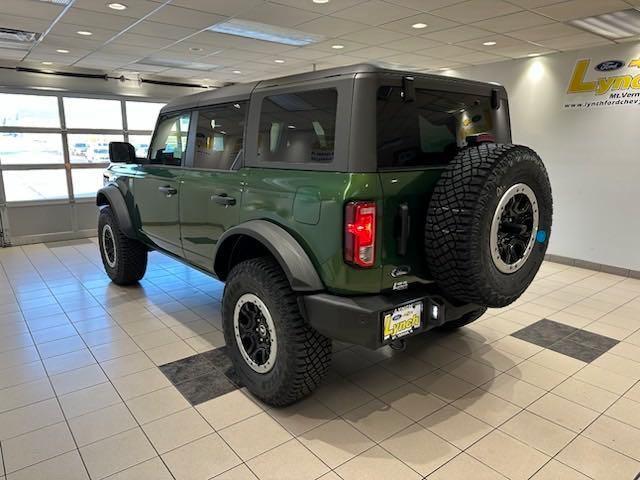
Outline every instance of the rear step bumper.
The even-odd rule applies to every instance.
[[[422,301],[422,316],[420,326],[400,338],[407,338],[460,318],[464,315],[481,307],[474,304],[455,305],[433,292],[433,288],[424,288],[405,292],[365,296],[345,297],[322,293],[307,295],[301,298],[306,318],[315,329],[329,338],[374,349],[392,343],[392,338],[383,339],[383,315],[399,307]]]

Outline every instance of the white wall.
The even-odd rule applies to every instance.
[[[593,67],[599,61],[616,59],[629,62],[632,58],[640,58],[640,44],[634,43],[472,67],[446,74],[479,80],[499,82],[505,86],[509,94],[513,139],[514,143],[528,145],[539,153],[547,166],[552,184],[554,200],[554,223],[548,253],[628,269],[640,271],[640,105],[571,110],[563,109],[566,92],[577,59],[593,58],[590,68],[589,76],[608,75],[594,71]],[[608,72],[613,76],[621,72]]]

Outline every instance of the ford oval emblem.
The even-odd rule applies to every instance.
[[[612,71],[617,70],[625,66],[626,63],[624,61],[616,60],[610,60],[599,63],[596,67],[595,65],[595,70],[603,72],[608,71]]]

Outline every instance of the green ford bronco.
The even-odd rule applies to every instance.
[[[240,379],[253,394],[271,405],[287,405],[310,393],[319,384],[329,366],[333,339],[375,348],[385,345],[402,348],[406,338],[436,328],[457,328],[478,319],[488,307],[504,307],[517,299],[531,283],[544,258],[552,221],[551,187],[544,165],[532,149],[511,144],[508,98],[501,86],[439,76],[388,70],[369,65],[358,65],[215,89],[175,100],[161,110],[147,158],[136,158],[134,147],[126,143],[110,143],[111,166],[106,170],[104,187],[98,192],[100,249],[105,270],[116,285],[132,284],[144,277],[149,249],[163,252],[225,282],[221,314],[227,349]]]

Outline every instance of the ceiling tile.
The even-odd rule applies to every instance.
[[[491,33],[475,27],[467,26],[461,26],[445,30],[431,33],[424,35],[425,38],[446,43],[454,43],[483,37]]]
[[[563,0],[508,0],[512,3],[526,9],[533,9],[539,7],[553,4],[558,3]]]
[[[1,10],[3,14],[21,16],[52,21],[63,11],[64,7],[56,4],[44,2],[25,0],[2,0]]]
[[[389,3],[413,9],[424,12],[428,12],[444,7],[449,6],[459,0],[385,0]]]
[[[176,40],[168,38],[164,38],[134,34],[127,31],[116,38],[112,43],[117,44],[129,45],[139,47],[145,47],[152,49],[162,48],[175,42]]]
[[[41,42],[40,45],[45,45],[54,48],[74,49],[79,48],[89,50],[93,50],[98,48],[103,45],[104,42],[85,37],[79,38],[71,36],[65,36],[52,34],[48,34]]]
[[[184,7],[225,16],[236,16],[248,11],[262,4],[264,0],[235,0],[231,1],[227,0],[173,0],[172,5],[180,7]]]
[[[269,24],[287,27],[292,27],[312,20],[319,17],[318,14],[304,10],[287,6],[266,2],[254,7],[250,10],[239,15],[238,18]]]
[[[393,56],[387,57],[384,60],[385,62],[392,63],[408,67],[420,67],[427,66],[428,62],[433,61],[433,59],[425,56],[409,53],[404,53]],[[440,59],[436,60],[439,61]]]
[[[324,16],[297,26],[297,28],[306,32],[329,36],[329,37],[340,36],[366,28],[367,26],[363,24],[331,16]]]
[[[230,48],[224,48],[219,51],[211,55],[211,57],[216,57],[210,60],[214,63],[218,62],[218,58],[222,58],[233,59],[239,62],[254,61],[262,58],[263,54],[259,53],[236,49]]]
[[[442,58],[450,58],[456,56],[460,56],[469,54],[473,53],[473,50],[459,46],[453,45],[444,45],[441,46],[424,50],[424,54],[431,57]]]
[[[536,10],[539,13],[553,18],[562,21],[607,13],[614,11],[623,10],[628,8],[628,4],[621,0],[573,0],[543,7]]]
[[[361,49],[367,47],[367,45],[361,43],[349,41],[344,41],[340,39],[332,39],[327,41],[314,44],[313,48],[317,50],[321,50],[339,55],[343,55],[345,54],[349,55],[351,51]],[[341,49],[334,49],[333,46],[335,45],[341,45],[344,47]]]
[[[136,55],[142,58],[150,54],[149,48],[137,46],[120,44],[114,43],[113,42],[101,48],[100,51],[106,53],[110,54],[123,55]]]
[[[157,22],[174,26],[179,26],[198,30],[203,29],[225,20],[227,18],[223,16],[170,5],[165,5],[163,8],[148,17],[149,21]]]
[[[369,25],[376,26],[403,18],[415,15],[419,13],[418,11],[394,5],[378,0],[371,0],[358,4],[352,7],[331,14],[335,17],[367,24]]]
[[[95,12],[100,12],[123,17],[140,18],[148,14],[155,9],[160,7],[162,5],[156,2],[145,0],[138,0],[126,2],[127,8],[119,11],[111,9],[107,6],[109,2],[108,0],[75,0],[73,7],[75,9],[89,10]]]
[[[476,52],[461,56],[452,57],[453,61],[472,64],[480,64],[497,62],[507,60],[507,58],[498,55],[481,52]]]
[[[501,0],[471,0],[460,3],[432,11],[434,14],[455,21],[462,23],[471,23],[498,16],[518,12],[521,8]]]
[[[94,26],[88,27],[84,25],[73,24],[58,22],[53,27],[51,30],[51,34],[65,36],[75,38],[78,40],[88,40],[96,42],[104,42],[117,35],[120,31],[93,27]],[[87,37],[83,36],[77,34],[77,31],[81,31],[84,30],[88,30],[92,32],[92,35]]]
[[[132,33],[136,34],[177,40],[182,39],[197,32],[197,29],[177,26],[149,21],[146,20],[139,23],[127,31],[127,33]]]
[[[404,38],[408,38],[408,35],[406,35],[396,32],[374,27],[375,28],[368,28],[354,32],[345,34],[340,37],[349,40],[355,41],[369,45],[379,45]]]
[[[544,16],[528,11],[523,11],[512,14],[481,21],[473,24],[476,27],[499,33],[505,33],[526,28],[529,28],[554,23],[554,20]]]
[[[368,61],[373,61],[398,54],[397,51],[382,47],[375,46],[369,47],[359,50],[351,52],[350,55],[354,57],[364,59]]]
[[[499,55],[506,56],[513,58],[521,58],[526,57],[533,54],[538,55],[544,55],[552,53],[555,53],[555,51],[547,48],[538,46],[531,44],[523,44],[523,45],[500,48],[495,49],[494,53]]]
[[[494,52],[497,48],[530,45],[528,42],[522,40],[507,36],[496,34],[489,36],[457,43],[455,44],[467,48],[484,51],[488,53]],[[482,44],[486,42],[494,42],[497,44],[487,46]]]
[[[568,50],[581,48],[585,48],[590,46],[612,44],[613,42],[599,36],[584,32],[577,35],[565,36],[552,39],[541,40],[537,43],[549,48],[561,50]]]
[[[381,28],[392,30],[410,35],[422,35],[427,33],[451,28],[459,25],[458,23],[446,20],[436,16],[423,13],[380,25]],[[411,26],[418,23],[423,23],[428,26],[417,30]]]
[[[96,27],[111,30],[121,31],[137,21],[132,18],[123,16],[115,15],[108,13],[102,13],[89,10],[84,10],[73,7],[66,12],[60,21],[65,23],[79,25],[87,29],[87,27]]]
[[[405,39],[390,42],[384,45],[386,48],[408,52],[419,52],[425,49],[441,45],[443,44],[440,42],[422,37],[410,37]]]
[[[539,42],[542,40],[556,38],[570,35],[574,35],[582,33],[581,30],[571,26],[560,23],[555,23],[549,25],[525,29],[509,33],[510,36],[524,40],[534,42]]]
[[[312,1],[300,0],[271,0],[275,3],[288,6],[295,7],[321,14],[328,14],[362,3],[367,0],[332,0],[328,3],[320,4],[313,3]],[[209,0],[200,0],[204,2]],[[186,2],[190,0],[182,0]]]
[[[301,48],[297,48],[286,52],[286,55],[293,58],[303,60],[316,60],[329,57],[335,55],[335,51],[330,52],[323,50],[318,50],[312,47],[305,47]]]
[[[27,52],[11,49],[0,48],[0,59],[7,60],[17,60],[21,61]]]
[[[18,16],[8,15],[0,12],[0,27],[23,30],[40,33],[46,31],[50,24],[50,22],[46,20]]]

